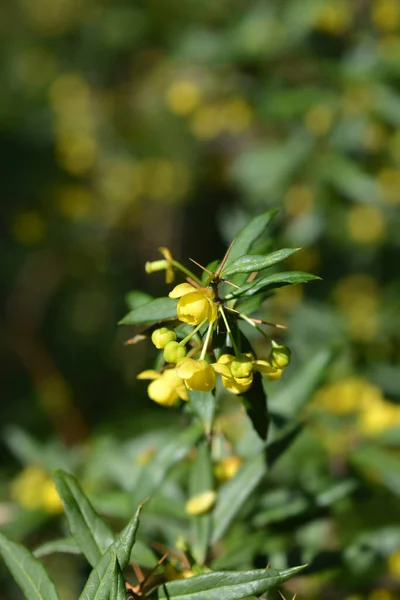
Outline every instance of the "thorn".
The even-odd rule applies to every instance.
[[[241,287],[227,280],[223,280],[224,282],[225,283],[237,289],[241,289],[239,288]]]
[[[287,600],[286,599],[282,593],[281,594],[280,590],[277,590],[279,594],[283,600]]]
[[[193,262],[193,263],[204,271],[208,273],[209,275],[214,276],[215,276],[215,273],[209,270],[193,259],[191,258],[188,259]]]
[[[195,281],[191,278],[187,276],[186,279],[187,282],[191,284],[191,285],[197,289],[199,289],[201,286]]]
[[[230,244],[215,274],[215,277],[218,278],[225,264],[233,245],[235,241],[235,237]]]

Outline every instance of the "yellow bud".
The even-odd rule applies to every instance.
[[[249,378],[253,370],[252,359],[244,355],[243,355],[233,361],[230,366],[231,368],[231,372],[234,378]]]
[[[168,268],[168,261],[163,259],[159,260],[145,263],[145,269],[146,273],[150,274],[154,272],[160,271]]]
[[[282,369],[286,367],[290,363],[291,353],[290,349],[286,346],[282,345],[275,345],[272,349],[269,357],[269,361],[271,366],[277,369]]]
[[[189,499],[186,504],[185,511],[188,515],[198,515],[203,514],[207,512],[212,508],[215,503],[217,494],[215,490],[209,490],[196,495]]]
[[[165,327],[157,329],[151,334],[151,339],[153,343],[157,349],[164,349],[168,343],[176,340],[176,333],[172,330]]]
[[[171,341],[166,344],[164,351],[164,358],[166,362],[176,364],[186,356],[186,347],[182,346],[176,341]]]
[[[215,465],[214,470],[215,475],[219,481],[226,481],[232,479],[236,474],[243,463],[243,459],[238,456],[229,456],[221,460]]]

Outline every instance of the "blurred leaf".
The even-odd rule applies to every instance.
[[[389,451],[373,445],[366,442],[355,449],[350,455],[350,461],[357,469],[362,471],[367,479],[377,482],[385,486],[394,493],[400,495],[400,460],[395,452]]]
[[[24,593],[27,600],[58,600],[58,595],[55,588],[42,563],[38,560],[22,545],[8,540],[4,535],[0,533],[0,552],[6,564],[18,585]]]
[[[73,536],[87,560],[94,567],[99,561],[114,540],[114,536],[111,530],[96,512],[81,488],[76,478],[69,474],[62,471],[57,471],[54,476],[54,480],[58,492],[63,502],[70,529]]]
[[[230,525],[237,516],[245,503],[265,474],[266,466],[262,452],[250,457],[231,480],[221,486],[213,513],[212,518],[213,522],[212,531],[212,543],[216,542],[223,536]]]
[[[133,311],[139,307],[149,303],[153,300],[153,297],[145,292],[138,290],[134,290],[129,292],[125,296],[125,301],[129,309]]]
[[[9,448],[22,464],[43,464],[43,457],[45,450],[42,445],[37,442],[33,437],[23,430],[15,426],[11,426],[6,428],[3,435],[6,443]]]
[[[242,256],[231,262],[222,270],[221,274],[224,278],[237,273],[250,273],[260,271],[276,264],[284,260],[299,250],[299,248],[285,248],[274,252],[266,256],[250,255]]]
[[[141,305],[137,307],[125,316],[119,323],[129,325],[151,322],[156,322],[175,317],[177,313],[176,309],[177,305],[177,300],[167,297],[163,298],[158,298],[146,304]]]
[[[309,359],[296,374],[286,385],[282,385],[279,390],[271,395],[269,403],[271,411],[275,414],[290,419],[296,418],[306,404],[310,399],[322,380],[333,355],[331,350],[325,349],[319,352]]]
[[[202,434],[202,428],[197,424],[185,429],[181,434],[175,435],[170,442],[165,444],[142,470],[138,478],[135,491],[132,498],[133,505],[137,505],[145,499],[151,497],[157,490],[167,475],[170,469],[186,455]]]
[[[190,481],[189,492],[191,498],[203,492],[214,490],[214,486],[211,457],[208,443],[205,439],[199,445],[194,463],[191,468],[190,473]],[[204,564],[207,554],[211,531],[211,515],[208,511],[207,513],[191,517],[193,538],[193,542],[191,547],[193,555],[200,565]]]
[[[68,538],[62,538],[50,541],[45,543],[41,545],[33,551],[34,556],[38,558],[50,555],[56,553],[81,554],[81,550],[72,536]]]
[[[364,203],[376,203],[380,202],[380,198],[378,186],[375,179],[360,169],[357,164],[349,159],[339,155],[332,155],[326,162],[324,166],[325,176],[338,190],[346,196],[357,202]]]
[[[253,282],[244,285],[238,290],[233,291],[226,296],[225,300],[237,297],[242,297],[240,298],[251,296],[257,293],[266,291],[268,289],[276,288],[287,285],[305,283],[314,280],[320,279],[320,277],[304,272],[292,272],[280,272],[271,274],[260,278]]]
[[[157,589],[158,600],[171,600],[175,598],[181,600],[241,600],[246,597],[253,594],[259,595],[263,594],[268,590],[286,581],[300,572],[305,567],[301,566],[281,571],[269,569],[255,570],[243,572],[217,572],[199,575],[187,579],[170,582]]]
[[[248,253],[252,246],[265,231],[266,228],[279,211],[277,209],[273,209],[264,212],[252,218],[237,235],[226,262],[225,265],[225,269],[237,259]]]
[[[216,404],[216,398],[212,392],[188,391],[189,404],[193,411],[201,421],[204,431],[207,435],[211,433],[211,431],[214,419]]]
[[[247,413],[255,430],[262,440],[266,440],[267,436],[269,421],[267,406],[267,397],[263,387],[260,373],[255,373],[252,385],[247,392],[244,393],[241,397]]]

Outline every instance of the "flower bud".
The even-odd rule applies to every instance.
[[[274,368],[281,369],[285,368],[289,364],[291,355],[291,351],[287,346],[281,345],[275,345],[272,349],[269,357],[269,361]]]
[[[164,358],[166,362],[175,364],[177,363],[186,356],[186,347],[182,346],[176,341],[170,341],[164,348]]]
[[[233,377],[238,378],[246,378],[250,377],[251,373],[252,373],[253,369],[252,359],[245,355],[241,355],[241,356],[233,361],[230,366]]]
[[[152,333],[151,338],[153,343],[157,349],[163,349],[170,342],[176,340],[176,333],[172,330],[165,327],[157,329]]]

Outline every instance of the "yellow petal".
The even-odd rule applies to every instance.
[[[175,389],[170,386],[165,380],[164,377],[162,377],[150,383],[148,390],[148,394],[150,398],[157,403],[164,406],[171,406],[176,403],[179,397]]]
[[[196,372],[201,369],[199,362],[194,359],[186,358],[181,361],[177,366],[176,371],[178,376],[183,379],[186,379],[192,376]]]
[[[145,370],[137,375],[137,379],[157,379],[161,377],[161,373],[155,370]]]
[[[172,254],[171,254],[170,250],[166,247],[159,247],[158,249],[159,251],[163,256],[166,259],[170,262],[173,260]]]
[[[209,490],[196,495],[189,499],[185,507],[185,512],[190,515],[197,515],[204,514],[212,508],[215,503],[217,495],[216,491],[212,490]]]
[[[221,364],[217,362],[218,363],[214,363],[211,365],[215,372],[222,375],[227,378],[232,378],[233,380],[233,377],[229,368],[226,364]]]
[[[196,288],[188,283],[181,283],[174,287],[169,294],[170,299],[171,298],[179,298],[189,293],[197,291],[196,290]]]

